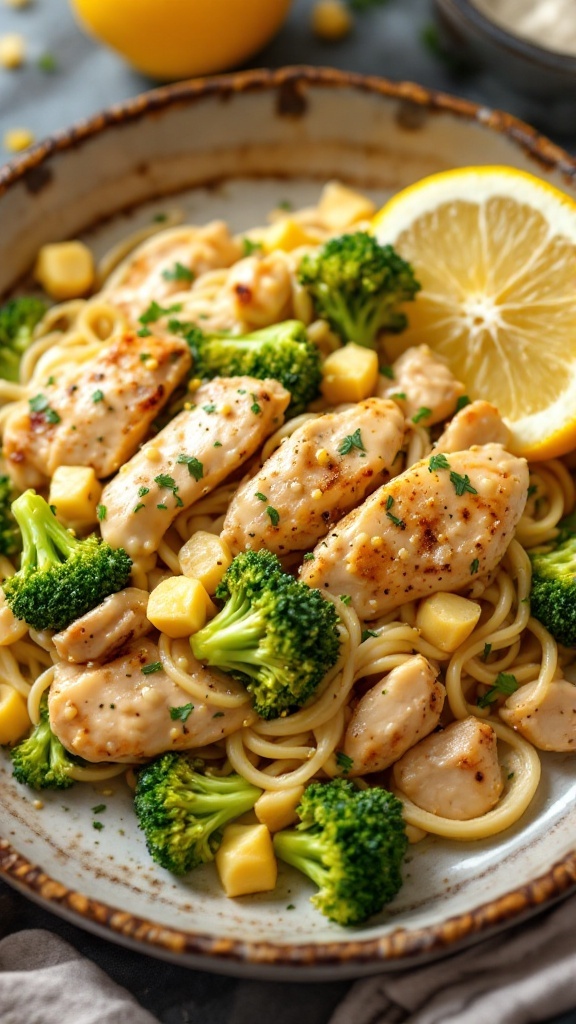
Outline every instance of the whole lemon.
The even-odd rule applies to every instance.
[[[237,65],[258,51],[276,33],[287,14],[292,0],[71,0],[71,4],[82,25],[90,34],[119,52],[135,68],[154,79],[171,80],[217,72]]]

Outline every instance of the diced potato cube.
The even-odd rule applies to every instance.
[[[205,531],[197,530],[181,548],[178,555],[181,569],[184,575],[199,580],[209,594],[213,594],[232,561],[232,555],[226,542],[216,535]]]
[[[450,593],[437,593],[421,601],[417,614],[416,624],[425,639],[446,652],[452,653],[469,637],[476,625],[482,611],[479,604],[461,596]]]
[[[329,354],[323,365],[323,378],[321,386],[322,393],[330,403],[335,404],[360,401],[372,395],[376,388],[378,376],[378,357],[375,351],[351,342]]]
[[[317,0],[312,11],[312,30],[319,38],[331,41],[337,41],[347,36],[353,28],[353,20],[350,10],[342,0]]]
[[[39,251],[35,269],[35,277],[49,295],[57,300],[65,300],[84,296],[93,287],[95,276],[94,260],[90,249],[80,240],[43,245]]]
[[[269,829],[264,824],[253,825],[231,824],[225,828],[221,845],[215,856],[216,866],[226,895],[232,897],[273,890],[276,884],[277,874],[277,865]]]
[[[322,192],[318,207],[320,216],[326,225],[332,230],[339,231],[351,226],[358,221],[372,218],[376,210],[374,203],[365,196],[345,186],[339,182],[335,181],[327,183]]]
[[[67,525],[89,526],[98,524],[97,509],[102,493],[102,487],[92,467],[76,466],[67,466],[63,465],[56,468],[50,484],[49,500],[50,504],[56,507],[58,517]]]
[[[16,618],[6,601],[4,591],[0,588],[0,646],[7,646],[22,638],[28,632],[28,625],[22,620]]]
[[[28,713],[26,700],[22,697],[20,693],[7,684],[0,683],[0,745],[11,745],[16,743],[30,730],[31,722]]]
[[[164,580],[150,593],[146,618],[159,630],[174,639],[186,637],[200,630],[205,624],[212,603],[205,589],[199,580],[184,576],[175,576]]]
[[[296,808],[300,802],[304,791],[304,786],[299,785],[278,791],[265,791],[256,802],[254,810],[259,821],[266,826],[272,833],[287,827],[297,820]]]
[[[282,250],[288,252],[305,245],[317,245],[318,237],[310,233],[300,224],[292,218],[286,216],[267,229],[262,238],[263,249],[267,252]]]

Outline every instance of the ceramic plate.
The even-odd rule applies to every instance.
[[[316,201],[322,182],[337,177],[368,190],[377,201],[426,174],[452,166],[474,163],[505,163],[525,168],[572,191],[576,167],[568,156],[515,119],[419,89],[317,69],[285,69],[279,72],[255,72],[158,90],[51,139],[0,172],[0,294],[24,279],[40,243],[84,233],[98,252],[154,215],[177,205],[196,223],[222,216],[238,231],[259,222],[280,199],[302,204]],[[232,901],[223,897],[213,866],[201,868],[180,882],[151,863],[133,814],[129,789],[119,781],[41,795],[41,799],[13,782],[8,757],[0,751],[0,870],[6,880],[43,905],[84,927],[148,953],[204,969],[266,977],[344,978],[400,966],[445,953],[518,920],[569,892],[576,882],[576,783],[573,760],[563,755],[543,755],[543,780],[533,804],[517,826],[492,839],[475,843],[451,843],[430,837],[409,849],[403,890],[385,913],[360,928],[346,931],[326,921],[308,902],[313,888],[300,876],[282,867],[276,892]]]

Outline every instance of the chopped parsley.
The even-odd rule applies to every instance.
[[[170,708],[170,716],[171,720],[179,720],[185,723],[194,709],[192,702],[184,705]]]
[[[166,488],[173,490],[176,485],[174,478],[167,474],[159,474],[154,478],[154,482],[158,484],[159,487]]]
[[[101,389],[97,389],[92,395],[92,399],[94,403],[98,403],[104,401],[104,394]]]
[[[51,408],[48,398],[44,394],[39,394],[28,400],[29,402],[30,410],[35,413],[43,413],[46,421],[51,424],[56,424],[60,422],[61,418],[57,412]]]
[[[342,751],[338,751],[335,756],[336,762],[342,771],[342,774],[347,775],[353,767],[354,763],[353,759],[347,755]]]
[[[351,603],[351,596],[346,594],[342,594],[344,595],[340,595],[340,600],[345,606],[349,606]]]
[[[145,362],[152,358],[150,353],[141,353],[139,356],[140,361],[144,363]]]
[[[432,414],[432,410],[426,407],[422,406],[417,411],[412,417],[412,421],[415,425],[419,423],[424,419],[428,418]]]
[[[97,517],[99,521],[105,521],[107,514],[107,507],[102,504],[97,505]]]
[[[167,510],[167,505],[164,503],[160,503],[156,506],[158,510]],[[144,506],[139,506],[142,507]]]
[[[339,454],[346,455],[354,449],[365,452],[366,450],[362,440],[360,428],[357,428],[352,434],[344,437],[339,446],[338,449]]]
[[[224,716],[224,712],[220,711],[218,711],[213,714],[212,718],[217,718],[222,717]]]
[[[479,569],[479,561],[476,557],[470,564],[470,574],[472,575],[478,573]]]
[[[509,673],[499,672],[493,684],[484,695],[478,698],[477,702],[477,706],[481,708],[489,707],[492,704],[501,696],[510,696],[517,690],[519,685],[515,676]]]
[[[216,447],[222,447],[222,442],[218,441],[215,441],[213,446]]]
[[[491,652],[492,648],[492,644],[488,643],[485,643],[483,652],[482,657],[482,661],[486,662]]]
[[[266,513],[267,513],[270,519],[272,526],[277,527],[280,519],[280,515],[276,509],[269,505],[268,505],[266,509]]]
[[[245,236],[242,240],[242,250],[245,257],[252,255],[257,252],[261,251],[263,247],[261,242],[255,241]]]
[[[162,671],[162,665],[161,661],[156,661],[143,666],[142,665],[141,672],[146,675],[147,675]]]
[[[386,504],[386,510],[390,510],[394,503],[394,498],[390,495],[387,497]]]
[[[361,636],[361,643],[365,642],[368,638],[375,638],[379,636],[378,633],[369,629],[363,629]]]
[[[303,557],[303,561],[311,561],[315,560],[315,555],[311,552],[307,552],[309,553],[305,553]]]
[[[261,414],[261,407],[258,403],[256,395],[252,394],[251,395],[253,402],[251,406],[251,411],[256,415]]]
[[[384,376],[391,380],[394,380],[394,374],[393,369],[391,365],[384,365],[379,368],[379,373]]]
[[[396,527],[398,527],[403,530],[406,528],[405,521],[400,518],[396,516],[391,512],[387,510],[386,515]]]
[[[54,73],[58,71],[58,64],[54,55],[48,52],[40,56],[37,62],[37,66],[42,72],[50,74]]]
[[[263,502],[267,502],[268,500],[267,496],[260,492],[255,492],[255,497],[259,500]]]
[[[461,496],[465,493],[478,494],[477,490],[471,485],[470,480],[467,474],[463,476],[451,470],[450,475],[450,480],[455,489],[457,496]]]
[[[93,821],[92,824],[93,828],[98,831],[102,830],[105,827],[103,823],[99,821]]]
[[[208,404],[207,404],[202,407],[204,411],[208,414],[211,414],[215,412],[217,407],[215,403],[210,403]]]
[[[95,814],[99,814],[105,811],[106,809],[106,804],[98,804],[92,808],[92,812]]]
[[[178,261],[176,261],[173,267],[162,271],[162,277],[167,281],[191,283],[194,279],[195,275],[190,269]]]
[[[408,395],[404,392],[397,392],[389,396],[393,399],[400,400],[406,400],[407,396]]]
[[[166,316],[176,312],[180,312],[182,308],[182,304],[174,304],[168,307],[163,307],[153,299],[148,307],[139,318],[139,322],[143,325],[147,325],[153,323]]]
[[[145,507],[144,503],[140,502],[133,509],[133,514],[135,514]]]
[[[440,453],[431,456],[428,465],[429,472],[437,471],[443,469],[449,469],[450,465],[445,454]]]
[[[184,453],[180,453],[177,458],[177,463],[186,465],[188,469],[189,475],[193,477],[197,482],[204,477],[204,470],[203,463],[193,456],[187,455]]]
[[[145,486],[141,486],[138,490],[138,497],[142,497],[148,494],[149,492],[149,488]]]
[[[470,398],[466,395],[462,395],[457,399],[456,408],[456,412],[458,412],[465,407],[470,404]]]

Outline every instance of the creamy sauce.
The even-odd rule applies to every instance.
[[[576,0],[472,0],[477,9],[492,21],[508,31],[540,46],[556,52],[576,56]]]

